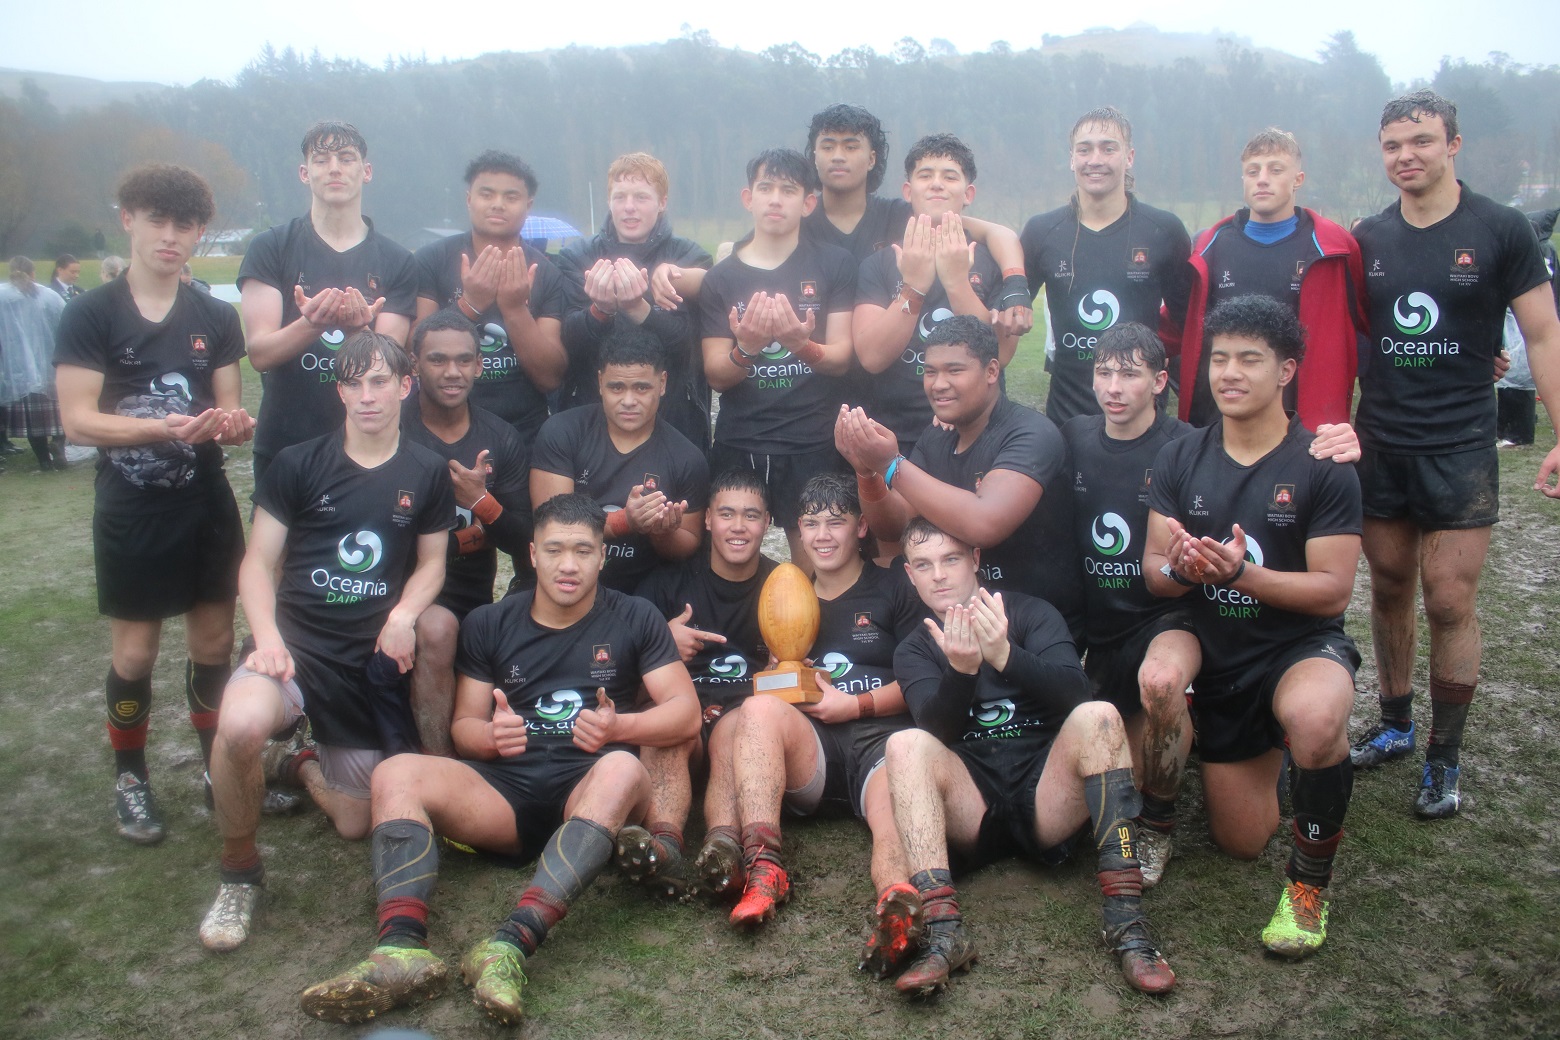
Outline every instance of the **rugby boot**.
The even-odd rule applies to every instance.
[[[301,997],[302,1010],[313,1017],[327,1021],[348,1024],[362,1023],[396,1007],[430,1000],[442,995],[447,985],[449,972],[444,962],[429,950],[415,947],[378,946],[365,959],[338,976],[306,988]]]
[[[1286,885],[1275,913],[1262,933],[1263,946],[1270,952],[1293,959],[1300,959],[1313,953],[1321,947],[1326,938],[1326,927],[1330,903],[1322,897],[1323,890],[1317,886],[1291,880]]]
[[[681,900],[687,897],[690,888],[687,864],[680,852],[643,827],[628,824],[619,830],[615,845],[615,862],[621,872],[632,881],[639,883],[656,896],[672,900]]]
[[[1416,732],[1414,724],[1410,722],[1406,730],[1400,730],[1383,722],[1377,722],[1369,731],[1350,747],[1350,756],[1353,767],[1358,769],[1378,766],[1390,760],[1410,753],[1414,750],[1416,742]]]
[[[1152,941],[1146,921],[1140,916],[1127,920],[1111,922],[1107,913],[1107,925],[1102,934],[1107,946],[1117,958],[1123,976],[1134,989],[1147,994],[1161,994],[1169,992],[1175,984],[1174,972]]]
[[[917,957],[895,982],[896,989],[905,994],[923,996],[934,994],[947,986],[952,974],[967,970],[977,957],[973,942],[964,929],[961,917],[927,922],[921,941],[921,951]]]
[[[1137,832],[1136,851],[1142,874],[1142,889],[1147,890],[1159,883],[1173,853],[1173,830],[1162,830],[1140,821]]]
[[[741,900],[730,914],[730,922],[736,926],[758,926],[774,918],[779,906],[789,899],[790,885],[787,873],[780,863],[766,855],[758,858],[748,870]]]
[[[203,920],[199,934],[204,947],[215,952],[229,952],[246,941],[254,914],[263,893],[262,884],[221,882],[217,898]]]
[[[923,908],[920,895],[909,883],[898,883],[884,890],[876,905],[872,931],[863,948],[858,969],[882,980],[897,972],[916,948],[923,933]]]
[[[165,836],[164,822],[148,781],[141,780],[133,773],[127,771],[119,775],[115,789],[118,834],[133,843],[151,845],[161,842]]]
[[[741,846],[735,839],[723,834],[717,834],[707,838],[693,866],[695,884],[700,892],[719,900],[729,900],[741,894],[745,887],[746,873]]]
[[[261,811],[263,815],[274,816],[290,815],[303,809],[303,797],[293,792],[278,790],[266,787],[262,798]],[[208,810],[214,811],[214,796],[209,772],[203,774],[203,787],[204,801]]]
[[[1457,814],[1460,807],[1460,767],[1428,759],[1424,764],[1421,785],[1415,804],[1415,813],[1422,819],[1445,819]]]
[[[497,939],[488,939],[479,943],[468,952],[461,965],[463,981],[474,990],[473,1001],[499,1022],[508,1025],[520,1024],[524,1012],[523,990],[527,982],[523,969],[525,955],[516,945]]]

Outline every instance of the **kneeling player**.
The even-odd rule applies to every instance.
[[[569,493],[544,502],[536,511],[532,558],[537,571],[537,588],[474,610],[462,627],[453,740],[464,761],[421,755],[399,755],[377,768],[373,778],[373,861],[378,897],[379,942],[366,960],[302,993],[302,1008],[315,1018],[359,1023],[393,1007],[438,996],[447,984],[448,968],[427,946],[428,903],[437,879],[437,832],[463,844],[509,857],[540,856],[533,880],[494,937],[477,943],[461,964],[476,1003],[506,1025],[521,1021],[524,964],[612,855],[614,835],[626,822],[642,820],[651,795],[649,777],[629,746],[673,746],[693,736],[698,724],[697,701],[666,625],[648,604],[596,584],[604,559],[604,512],[586,496]],[[634,714],[618,714],[615,702],[631,704],[641,682],[654,705]]]
[[[1303,355],[1303,330],[1291,310],[1268,297],[1247,295],[1219,304],[1206,321],[1210,385],[1223,421],[1165,446],[1155,463],[1143,570],[1153,593],[1185,597],[1203,646],[1203,669],[1194,682],[1193,709],[1211,834],[1221,849],[1244,859],[1258,856],[1280,822],[1275,788],[1286,740],[1296,768],[1292,786],[1294,843],[1287,871],[1290,880],[1262,937],[1268,950],[1290,957],[1306,956],[1323,944],[1328,907],[1322,893],[1328,884],[1353,783],[1346,727],[1354,696],[1354,672],[1360,658],[1342,627],[1360,552],[1361,498],[1354,470],[1315,458],[1306,450],[1312,436],[1284,413],[1282,394]]]
[[[906,567],[923,601],[943,623],[928,620],[895,654],[895,671],[918,728],[889,738],[887,764],[895,818],[923,912],[922,953],[895,982],[902,993],[927,993],[941,988],[976,957],[973,943],[963,928],[950,869],[949,847],[972,867],[1015,853],[1048,865],[1065,861],[1080,830],[1091,823],[1101,891],[1104,937],[1133,988],[1161,994],[1174,986],[1175,976],[1152,942],[1140,898],[1142,880],[1135,846],[1140,799],[1133,781],[1125,729],[1113,705],[1087,699],[1087,682],[1065,623],[1052,605],[1020,593],[992,594],[978,586],[979,552],[918,517],[905,530]]]

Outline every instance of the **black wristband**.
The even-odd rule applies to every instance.
[[[1218,583],[1218,587],[1230,587],[1242,576],[1246,568],[1246,561],[1242,559],[1236,571],[1228,580]]]
[[[995,308],[1000,311],[1015,306],[1030,306],[1034,300],[1030,293],[1026,277],[1022,275],[1006,275],[1001,284],[1001,290]]]
[[[1197,583],[1185,578],[1176,571],[1170,564],[1167,563],[1160,568],[1160,573],[1170,579],[1177,584],[1189,588],[1196,587]]]

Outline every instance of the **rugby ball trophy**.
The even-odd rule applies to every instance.
[[[813,676],[821,671],[803,663],[817,636],[820,624],[820,607],[811,582],[800,568],[790,563],[781,563],[765,582],[760,594],[758,606],[758,623],[767,648],[779,660],[775,668],[757,672],[754,677],[754,693],[777,696],[789,703],[817,703],[823,698]]]

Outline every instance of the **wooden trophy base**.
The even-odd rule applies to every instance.
[[[753,681],[755,694],[775,695],[788,703],[818,703],[822,698],[822,693],[817,687],[814,676],[823,671],[797,662],[785,661],[778,664],[776,668],[755,673]]]

